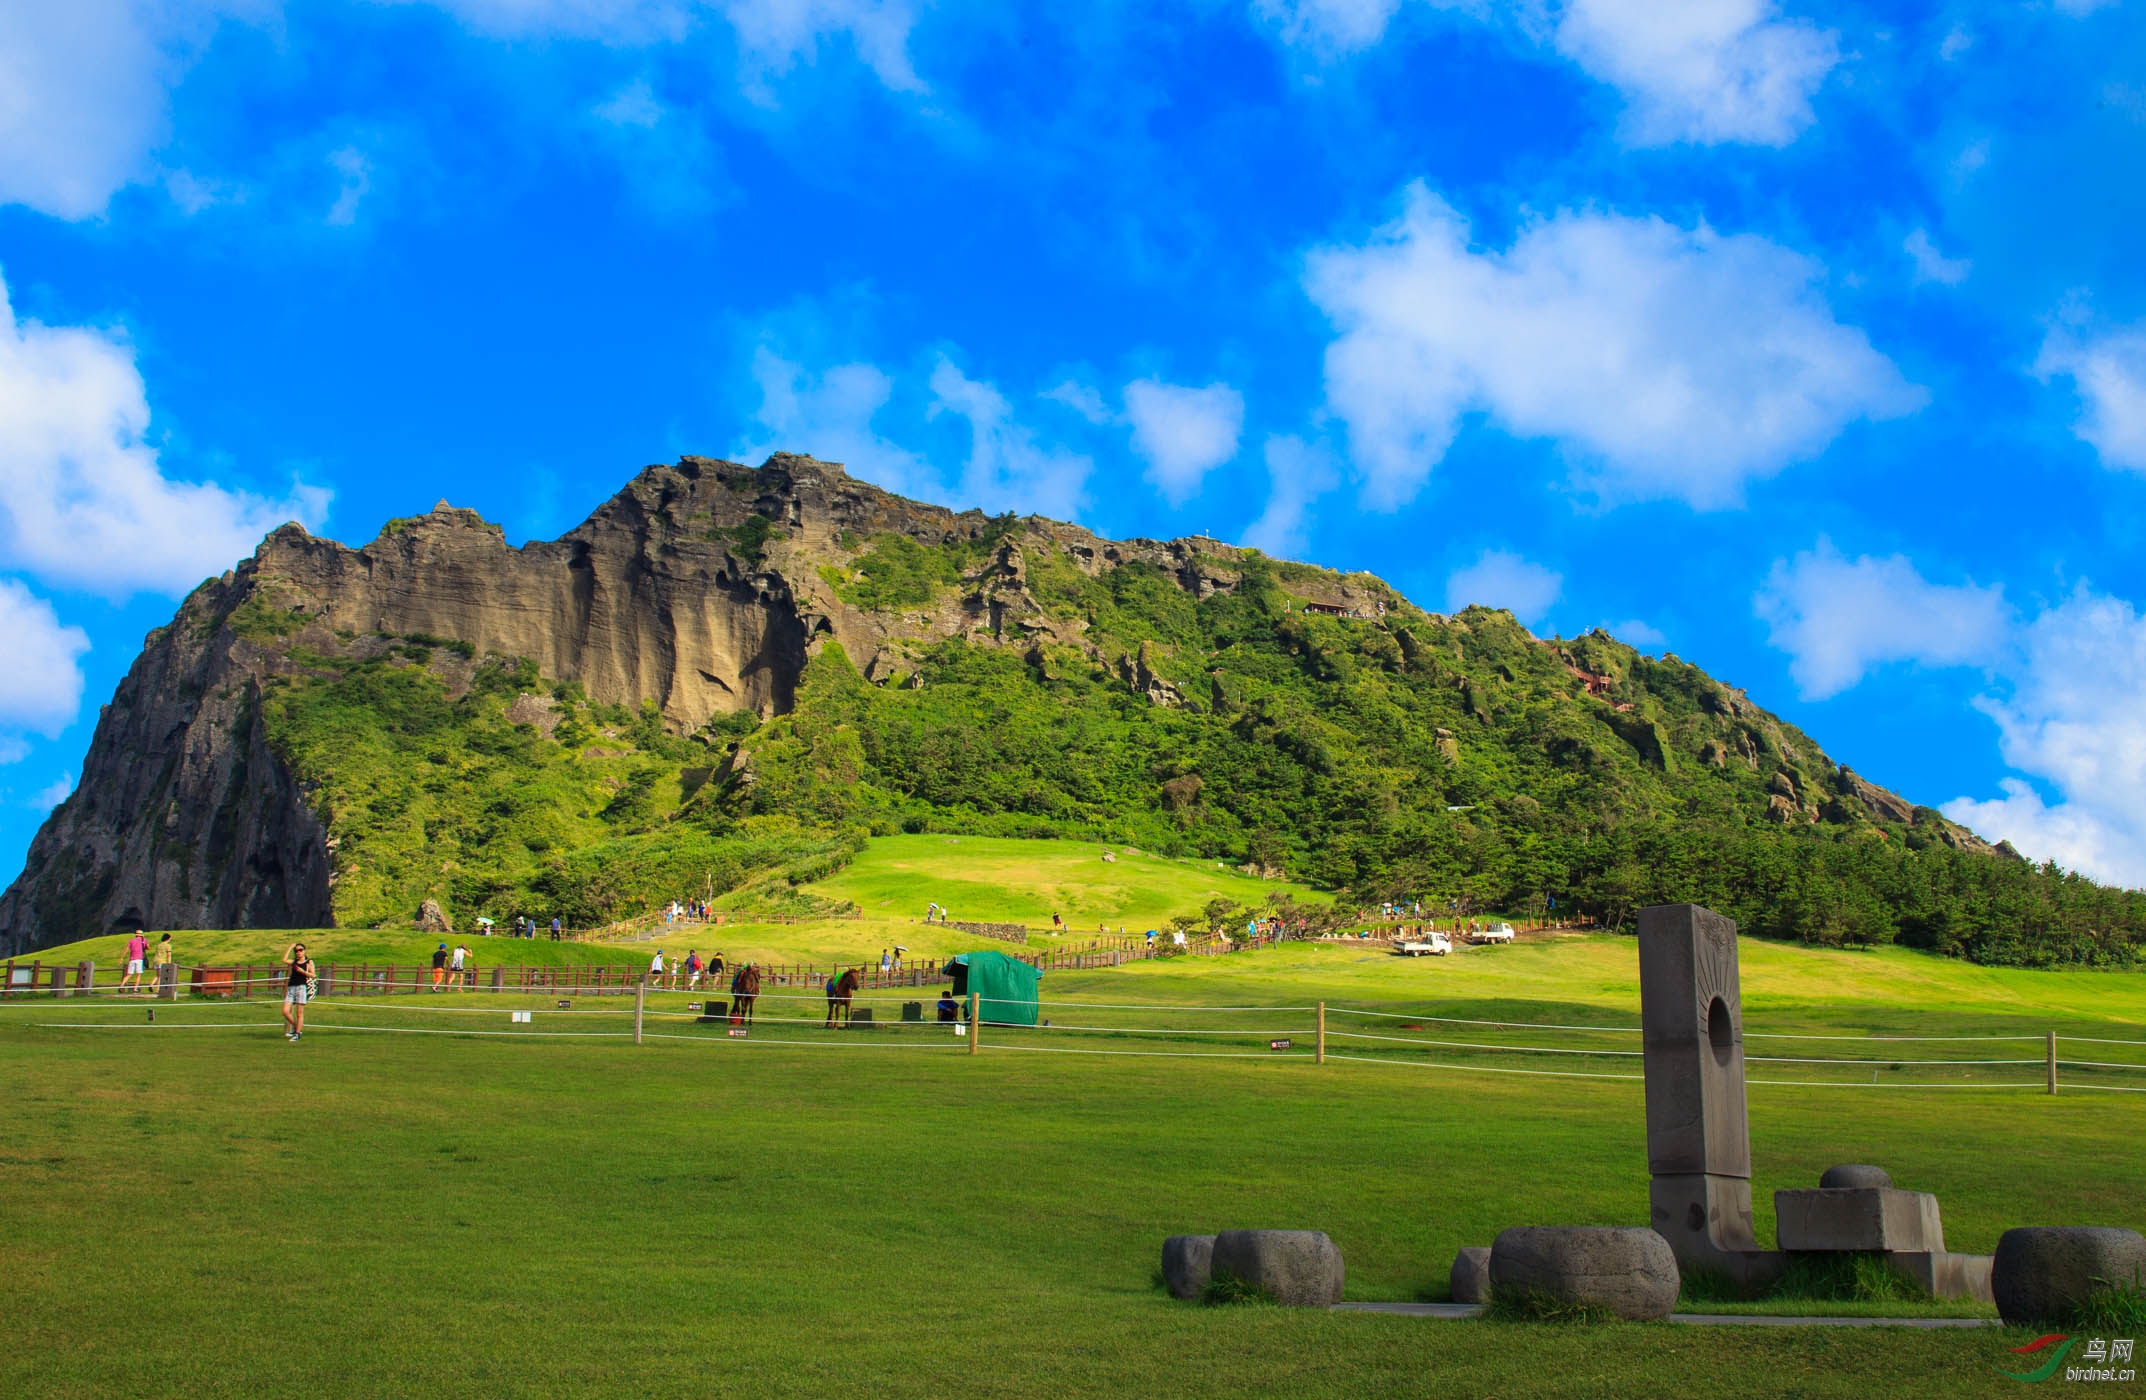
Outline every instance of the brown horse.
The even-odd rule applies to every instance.
[[[839,979],[829,984],[827,991],[828,1012],[824,1028],[831,1028],[835,1023],[838,1011],[842,1022],[846,1025],[850,1021],[852,997],[861,987],[861,975],[857,969],[853,968],[843,973]]]
[[[751,1025],[753,1017],[755,1003],[761,987],[761,974],[756,964],[747,964],[734,975],[731,986],[732,1000],[730,1019],[733,1024]]]

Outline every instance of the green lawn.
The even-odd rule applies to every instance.
[[[618,1017],[556,1017],[545,1000],[426,997],[386,1007],[319,1008],[303,1044],[283,1043],[266,1005],[146,1008],[43,1000],[0,1010],[0,1082],[8,1094],[0,1313],[11,1320],[0,1383],[20,1394],[820,1395],[841,1388],[891,1395],[1895,1395],[2007,1393],[2011,1333],[1525,1326],[1177,1305],[1153,1286],[1163,1236],[1242,1225],[1324,1228],[1345,1250],[1352,1300],[1440,1297],[1452,1251],[1518,1223],[1641,1223],[1646,1214],[1641,1087],[1629,1081],[1510,1077],[1353,1063],[1018,1053],[1055,1033],[987,1029],[980,1056],[937,1028],[821,1034],[818,1005],[770,1000],[763,1026],[743,1044],[670,1015],[651,1018],[649,1042],[363,1033],[340,1026],[506,1030],[501,1004],[545,1007],[525,1032],[624,1028]],[[1985,1251],[2014,1223],[2140,1224],[2142,1103],[2123,1096],[1753,1087],[1752,1136],[1761,1232],[1770,1231],[1770,1193],[1843,1160],[1872,1160],[1942,1199],[1948,1244]],[[1159,1007],[1357,1001],[1537,1020],[1633,1018],[1629,940],[1586,938],[1476,951],[1428,966],[1321,946],[1050,977],[1047,998]],[[2139,1005],[2135,975],[2015,973],[1745,943],[1751,1026],[1926,1028]],[[1085,1048],[1213,1049],[1212,1041],[1068,1035]],[[1112,1011],[1122,1025],[1241,1014]],[[141,1029],[44,1029],[34,1023],[78,1021]],[[160,1027],[250,1021],[235,1030]]]
[[[1300,884],[1256,879],[1208,860],[1166,858],[1099,843],[922,834],[875,838],[847,868],[808,888],[829,899],[854,901],[869,917],[921,918],[929,901],[943,905],[954,919],[1048,926],[1053,913],[1060,914],[1074,932],[1094,932],[1100,924],[1139,933],[1180,914],[1195,913],[1216,896],[1250,906],[1261,906],[1271,892],[1286,892],[1303,902],[1326,902],[1324,896]],[[1117,859],[1103,861],[1106,849]]]
[[[0,1006],[0,1236],[10,1267],[0,1274],[0,1387],[23,1395],[823,1395],[851,1390],[894,1396],[1974,1395],[2011,1393],[2012,1333],[1538,1326],[1177,1305],[1154,1285],[1163,1236],[1244,1225],[1326,1229],[1346,1253],[1351,1300],[1441,1298],[1452,1252],[1516,1223],[1644,1223],[1643,1100],[1637,1081],[1506,1074],[1515,1068],[1630,1075],[1626,1057],[1531,1057],[1519,1045],[1636,1049],[1630,1035],[1452,1025],[1434,1017],[1622,1028],[1637,1024],[1636,952],[1630,938],[1570,934],[1410,961],[1341,942],[1047,976],[1047,1031],[986,1027],[981,1055],[936,1025],[822,1032],[818,999],[771,992],[747,1041],[689,1020],[683,993],[650,996],[647,1043],[632,1045],[621,1015],[559,1015],[552,997],[430,996],[320,1005],[300,1046],[280,1039],[273,1004],[174,1005],[39,998]],[[1758,1084],[1749,1090],[1757,1225],[1771,1238],[1771,1195],[1841,1161],[1873,1161],[1941,1200],[1948,1245],[1982,1252],[2018,1223],[2144,1224],[2146,1095]],[[1767,1041],[1769,1034],[2063,1035],[2146,1041],[2146,974],[1993,970],[1899,950],[1838,952],[1744,940],[1741,951],[1751,1052],[1852,1057],[2038,1055],[2033,1045]],[[661,942],[771,961],[870,961],[888,941],[936,955],[978,942],[911,922],[927,897],[971,918],[1126,922],[1265,887],[1210,866],[1129,857],[1104,865],[1079,844],[888,839],[817,891],[859,900],[867,918],[687,931]],[[322,957],[416,962],[437,939],[356,929],[308,935]],[[182,960],[270,961],[287,933],[184,934]],[[650,947],[470,941],[515,961],[644,959]],[[1327,1003],[1332,1049],[1407,1063],[1310,1062],[1311,1005]],[[1844,1078],[1841,1068],[1753,1065],[1753,1079]],[[2039,1079],[2033,1065],[1943,1071],[1962,1080]],[[1350,1040],[1347,1031],[1460,1041],[1490,1050]],[[2146,1064],[2138,1046],[2064,1053]],[[582,999],[573,1012],[627,1010],[625,998]]]

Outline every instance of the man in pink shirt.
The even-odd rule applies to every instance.
[[[122,993],[126,992],[131,984],[134,992],[143,993],[147,990],[143,983],[144,966],[148,945],[141,931],[137,929],[127,943],[125,952],[126,970],[117,990]]]

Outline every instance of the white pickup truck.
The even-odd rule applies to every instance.
[[[1510,924],[1502,922],[1487,928],[1470,932],[1466,939],[1472,944],[1509,944],[1515,941],[1515,931]]]
[[[1394,943],[1394,951],[1397,955],[1412,957],[1428,955],[1435,956],[1444,956],[1451,951],[1451,943],[1447,934],[1433,930],[1423,931]]]

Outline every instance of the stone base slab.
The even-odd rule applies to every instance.
[[[1937,1198],[1929,1193],[1870,1187],[1779,1190],[1775,1194],[1778,1242],[1781,1250],[1795,1252],[1945,1252]]]

